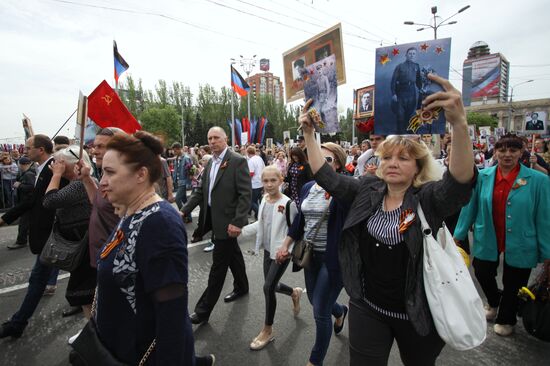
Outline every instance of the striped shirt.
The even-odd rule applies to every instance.
[[[309,194],[303,202],[301,206],[301,210],[304,216],[305,223],[304,232],[304,238],[313,242],[314,251],[324,252],[326,250],[327,238],[328,219],[329,211],[326,215],[318,230],[316,228],[324,213],[330,203],[330,199],[327,199],[325,190],[316,184],[314,184],[310,190]]]
[[[375,212],[367,221],[367,231],[377,240],[386,245],[395,245],[403,241],[403,237],[399,231],[399,227],[401,211],[401,206],[391,211],[383,211],[384,199]]]

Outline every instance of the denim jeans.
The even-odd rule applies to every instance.
[[[24,299],[19,309],[11,318],[10,322],[16,327],[23,330],[26,326],[28,321],[31,317],[36,309],[42,297],[52,271],[52,268],[44,265],[40,262],[38,254],[36,257],[36,261],[32,269],[29,280],[29,285]]]
[[[316,334],[315,343],[311,352],[309,360],[312,364],[318,366],[322,365],[329,345],[333,329],[332,320],[331,315],[337,318],[342,316],[344,311],[342,305],[338,304],[336,301],[343,287],[341,280],[338,281],[330,278],[325,262],[325,253],[314,252],[312,263],[310,269],[304,269],[304,273],[308,299],[312,305],[316,326]]]
[[[51,286],[55,286],[57,283],[58,276],[59,272],[59,269],[57,268],[52,268],[52,269],[47,285]]]
[[[249,211],[250,214],[253,210],[255,214],[255,218],[258,219],[259,209],[259,205],[261,200],[263,189],[261,186],[260,188],[258,188],[252,189],[251,203],[251,207]]]
[[[10,208],[12,207],[14,203],[14,199],[13,190],[12,188],[15,181],[14,179],[3,179],[1,180],[2,184],[3,204],[3,208]]]
[[[178,209],[181,209],[186,202],[187,204],[187,189],[186,184],[182,183],[182,185],[178,186],[176,189],[175,201],[178,207]],[[191,214],[190,212],[186,218],[187,219],[191,219]]]

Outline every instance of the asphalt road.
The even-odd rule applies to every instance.
[[[215,354],[217,359],[216,365],[224,366],[281,365],[305,365],[314,341],[315,326],[311,307],[304,293],[302,300],[302,311],[296,319],[292,315],[290,298],[278,294],[278,307],[275,319],[274,329],[276,340],[262,351],[249,351],[248,345],[261,329],[265,313],[263,293],[262,257],[244,255],[250,284],[250,295],[226,305],[221,298],[206,325],[194,326],[196,354]],[[54,296],[44,297],[25,331],[23,337],[17,340],[5,339],[0,341],[0,366],[25,365],[56,366],[69,365],[68,359],[69,347],[66,342],[68,337],[73,335],[86,323],[81,315],[63,319],[60,312],[68,306],[63,295],[67,284],[67,273],[61,273],[57,291]],[[487,340],[478,348],[464,352],[455,351],[446,346],[436,364],[448,366],[485,365],[550,366],[550,344],[539,341],[525,332],[520,321],[513,336],[505,338],[495,335],[490,324],[487,331]],[[27,249],[7,250],[5,246],[15,240],[17,227],[0,227],[0,320],[8,319],[17,309],[25,294],[25,285],[35,258]],[[189,247],[190,295],[190,313],[205,287],[212,258],[211,254],[203,252],[204,242]],[[339,337],[333,336],[324,365],[349,365],[347,326]],[[303,272],[293,273],[288,269],[282,280],[290,286],[304,286]],[[402,365],[395,343],[390,358],[389,365]],[[253,246],[253,238],[244,238],[240,241],[243,252]],[[228,273],[224,293],[231,291],[232,277]],[[347,304],[348,298],[343,290],[339,300]],[[187,224],[188,234],[192,232],[195,224]]]

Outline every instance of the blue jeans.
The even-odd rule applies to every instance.
[[[57,284],[58,275],[59,273],[59,269],[57,268],[52,268],[52,269],[47,285],[54,286]]]
[[[15,181],[14,179],[2,179],[2,184],[3,204],[3,208],[11,208],[14,204],[14,199],[13,190],[12,188]]]
[[[178,207],[178,209],[181,209],[186,202],[187,204],[187,189],[186,184],[179,185],[176,189],[175,201]],[[187,219],[191,219],[191,213],[189,213],[189,215],[185,218]]]
[[[325,253],[314,252],[312,263],[310,269],[304,269],[305,281],[308,298],[313,307],[313,311],[316,325],[316,336],[315,343],[311,352],[309,360],[312,364],[318,366],[322,365],[328,348],[333,330],[332,320],[331,315],[337,318],[341,317],[344,311],[342,305],[338,304],[336,301],[343,287],[342,281],[329,278],[329,274],[325,262]]]
[[[44,265],[40,262],[38,254],[36,257],[36,261],[32,269],[29,280],[29,285],[24,299],[19,309],[11,318],[10,322],[16,327],[23,330],[26,326],[28,321],[31,317],[36,309],[42,297],[52,271],[52,268]]]
[[[262,197],[263,188],[261,186],[260,188],[252,189],[251,203],[251,207],[249,211],[250,214],[253,210],[255,214],[255,218],[258,219],[259,207],[260,202]]]

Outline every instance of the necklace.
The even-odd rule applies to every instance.
[[[124,238],[124,232],[120,228],[123,222],[127,219],[128,215],[126,214],[121,220],[113,238],[109,243],[105,246],[100,254],[100,259],[104,259],[108,257],[111,252],[123,242]],[[136,210],[132,215],[143,207],[140,207],[144,204],[154,196],[157,194],[154,191],[144,197],[139,203]]]

